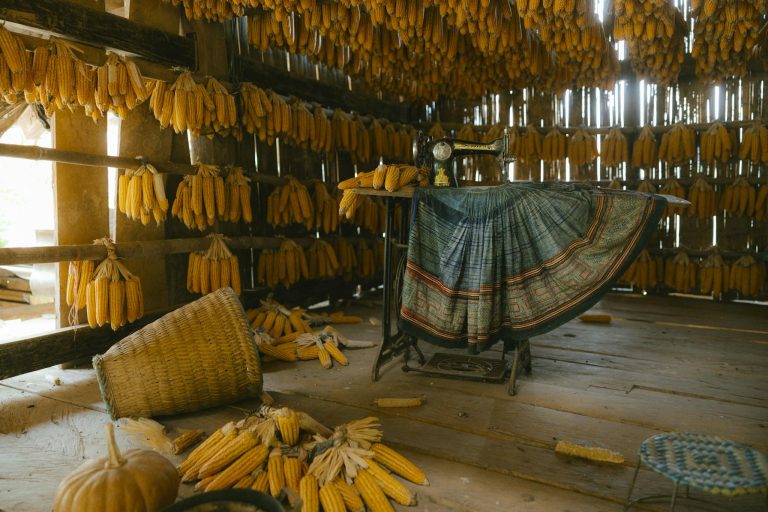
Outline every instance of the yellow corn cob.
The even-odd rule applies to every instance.
[[[254,482],[250,489],[252,489],[265,494],[269,492],[269,479],[267,471],[262,470],[256,473]]]
[[[96,316],[95,314],[97,325],[102,326],[108,322],[109,312],[109,281],[107,277],[100,277],[95,280]]]
[[[218,175],[214,177],[214,193],[217,212],[220,219],[224,220],[227,212],[227,197],[225,183],[223,177]]]
[[[238,185],[240,201],[243,221],[250,224],[253,220],[252,210],[250,201],[251,191],[250,185],[246,183]]]
[[[377,407],[384,408],[416,407],[422,405],[423,401],[421,398],[379,398],[374,400],[374,403]]]
[[[322,486],[319,491],[319,499],[324,512],[345,512],[345,507],[343,499],[336,486],[332,483],[329,483]]]
[[[319,512],[319,502],[318,483],[316,477],[310,474],[306,474],[301,479],[299,486],[299,494],[303,504],[300,512]]]
[[[398,189],[403,187],[409,184],[417,177],[418,173],[418,169],[412,166],[408,166],[401,169],[399,179],[398,185]]]
[[[204,478],[213,475],[223,470],[243,454],[258,444],[257,438],[249,432],[245,431],[240,433],[232,442],[226,445],[200,468],[198,478]]]
[[[373,180],[372,185],[374,189],[378,190],[384,187],[388,166],[381,164],[374,170]]]
[[[278,427],[280,431],[281,437],[284,443],[290,446],[296,445],[298,443],[300,431],[299,418],[295,411],[285,408],[285,415],[280,414],[277,418]]]
[[[319,350],[317,345],[313,345],[305,347],[298,349],[298,358],[302,360],[310,360],[319,358]]]
[[[423,472],[413,463],[392,449],[380,443],[375,443],[370,447],[374,454],[374,460],[384,466],[391,471],[408,480],[419,485],[430,485]]]
[[[300,481],[302,477],[302,465],[298,458],[292,457],[283,457],[283,463],[285,483],[288,488],[292,489],[298,493],[300,490]]]
[[[361,469],[358,473],[355,479],[355,487],[362,497],[371,512],[395,512],[388,500],[382,489],[375,478],[368,469]]]
[[[87,315],[87,320],[90,328],[95,328],[99,326],[96,320],[95,289],[95,284],[92,282],[88,282],[86,287]]]
[[[385,494],[401,505],[409,506],[413,506],[417,503],[415,497],[408,488],[375,462],[368,459],[368,471],[373,475]]]
[[[241,285],[239,266],[239,262],[237,256],[233,254],[229,259],[230,265],[230,274],[231,286],[237,296],[240,296],[242,292]]]
[[[273,346],[267,343],[263,343],[258,346],[259,351],[263,354],[274,358],[280,360],[284,361],[291,362],[295,361],[297,357],[296,353]]]
[[[242,477],[232,488],[239,489],[250,489],[255,482],[255,478],[251,473]]]
[[[285,479],[282,458],[279,449],[276,449],[270,454],[267,469],[269,480],[269,488],[271,496],[277,496],[285,486]]]
[[[270,310],[266,315],[265,319],[260,327],[267,332],[271,332],[272,329],[277,318],[279,313],[275,310]]]
[[[204,206],[203,191],[204,186],[203,181],[203,177],[199,174],[192,176],[192,185],[191,189],[192,193],[191,201],[192,211],[197,215],[202,215]]]
[[[365,507],[363,501],[355,487],[349,484],[342,478],[337,478],[333,483],[338,490],[343,500],[346,507],[349,512],[365,512]]]
[[[111,280],[109,284],[109,299],[110,319],[111,329],[116,330],[125,323],[125,283],[121,280]]]
[[[390,192],[394,192],[399,188],[400,170],[397,166],[391,165],[387,168],[387,173],[385,183],[385,189]]]
[[[218,290],[221,286],[221,276],[219,260],[210,260],[209,268],[210,290],[213,291]],[[229,263],[227,260],[227,264]]]
[[[278,314],[275,320],[272,330],[270,331],[273,337],[278,337],[282,335],[284,330],[284,325],[286,321],[286,317],[282,314]]]
[[[231,264],[229,259],[220,259],[218,261],[220,281],[220,286],[223,288],[231,286]]]
[[[318,345],[318,358],[322,366],[327,369],[332,367],[332,363],[331,357],[327,350],[323,347]]]
[[[211,491],[229,488],[239,481],[242,477],[250,473],[255,470],[264,463],[268,455],[268,450],[267,446],[261,444],[253,447],[244,453],[233,463],[221,471],[213,481],[207,486],[206,491]]]
[[[324,343],[324,348],[333,359],[338,363],[344,366],[349,365],[348,360],[344,354],[340,350],[336,345],[336,344],[329,340]]]
[[[208,487],[210,484],[218,475],[212,475],[201,480],[195,485],[194,490],[202,492],[206,492]]]
[[[176,455],[181,454],[197,442],[203,435],[203,431],[199,430],[192,430],[183,433],[177,437],[173,441],[173,453]]]
[[[199,469],[227,446],[234,442],[238,434],[234,428],[225,434],[220,429],[210,437],[193,451],[185,461],[177,467],[182,475],[182,481],[190,481],[198,479]]]
[[[582,446],[566,441],[560,440],[554,449],[558,453],[604,462],[610,462],[620,464],[624,462],[624,457],[620,453],[603,448]]]
[[[80,272],[78,277],[77,288],[77,292],[75,304],[78,310],[82,309],[86,304],[87,297],[86,296],[86,291],[87,283],[91,281],[93,277],[94,264],[93,260],[83,260],[79,267]]]
[[[200,258],[199,272],[198,276],[199,282],[199,288],[200,292],[204,295],[211,291],[210,274],[210,268],[212,260],[210,260],[207,256],[203,255]]]

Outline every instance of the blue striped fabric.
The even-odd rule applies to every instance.
[[[501,338],[522,339],[551,330],[591,307],[638,253],[655,227],[667,203],[663,198],[642,193],[601,189],[569,184],[511,183],[499,186],[450,189],[420,188],[415,195],[401,310],[401,326],[406,332],[434,343],[455,346],[468,343],[482,349]]]

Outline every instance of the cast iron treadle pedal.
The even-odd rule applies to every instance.
[[[433,375],[488,382],[500,382],[504,380],[505,374],[508,369],[508,365],[506,361],[499,359],[493,360],[477,356],[461,355],[446,353],[435,353],[427,363],[418,368],[407,366],[402,367],[404,371],[413,371]]]

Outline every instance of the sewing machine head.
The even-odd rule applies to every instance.
[[[470,155],[492,155],[497,157],[500,166],[513,160],[509,153],[509,130],[505,129],[504,136],[487,143],[481,143],[451,138],[444,138],[436,140],[431,140],[420,131],[414,143],[414,158],[417,166],[426,166],[433,170],[434,186],[458,186],[458,182],[454,174],[453,162],[455,158]]]

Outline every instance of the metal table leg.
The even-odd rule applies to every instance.
[[[636,467],[632,480],[627,496],[625,505],[623,509],[625,512],[631,508],[635,504],[631,500],[631,496],[635,485],[640,468],[641,464],[641,460],[638,456],[638,461]]]

